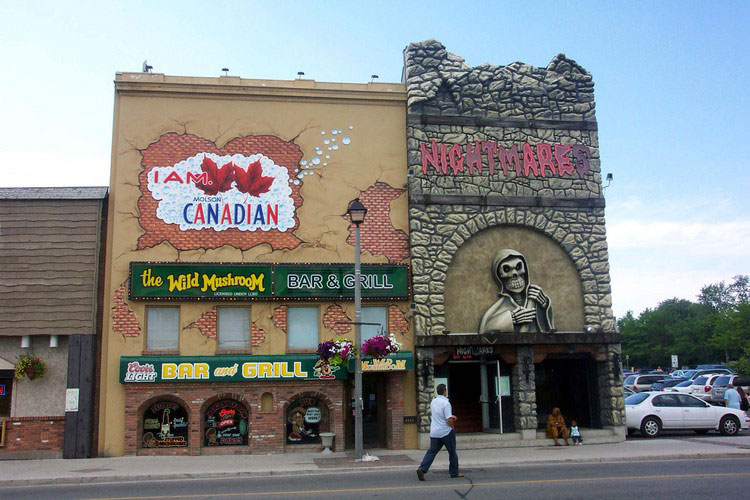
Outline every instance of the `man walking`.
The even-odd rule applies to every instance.
[[[458,457],[456,451],[456,438],[454,428],[457,417],[452,414],[451,404],[447,397],[446,384],[438,384],[437,389],[438,396],[431,401],[431,407],[430,447],[417,471],[417,475],[420,481],[425,481],[425,474],[429,469],[438,452],[445,446],[449,454],[449,473],[452,478],[464,477],[464,474],[459,472]]]

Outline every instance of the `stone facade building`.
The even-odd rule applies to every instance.
[[[420,446],[428,444],[429,406],[437,382],[447,382],[460,432],[516,433],[522,443],[533,444],[553,407],[560,407],[567,419],[574,418],[584,427],[598,428],[597,437],[603,441],[624,439],[624,412],[620,373],[620,345],[613,318],[593,80],[589,72],[560,53],[545,69],[524,64],[467,66],[462,58],[447,51],[438,41],[410,44],[405,50],[404,78],[407,94],[407,138],[410,200],[409,217],[415,312],[417,380]]]

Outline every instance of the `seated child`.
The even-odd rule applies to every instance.
[[[571,428],[570,435],[572,440],[575,445],[582,445],[582,437],[578,428],[576,420],[571,420]]]

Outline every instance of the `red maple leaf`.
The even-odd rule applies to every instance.
[[[233,180],[234,166],[232,162],[226,163],[219,169],[215,162],[205,155],[200,169],[206,174],[206,183],[199,181],[195,182],[196,187],[200,189],[207,195],[215,195],[221,192],[228,191],[231,187]]]
[[[238,166],[234,166],[234,179],[236,182],[236,186],[239,191],[246,193],[252,196],[256,197],[263,193],[268,192],[274,180],[274,177],[267,177],[262,175],[262,168],[259,160],[249,164],[247,171]]]

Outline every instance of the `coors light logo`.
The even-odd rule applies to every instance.
[[[157,373],[153,364],[148,363],[141,365],[138,361],[128,362],[128,368],[123,382],[155,382],[157,377]]]

